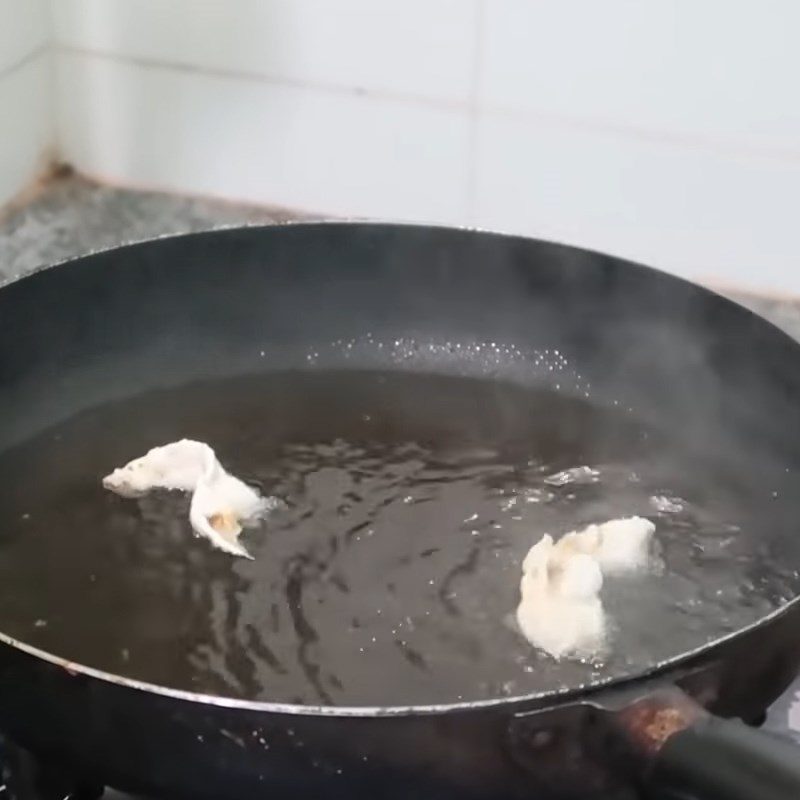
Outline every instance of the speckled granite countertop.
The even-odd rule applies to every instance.
[[[172,196],[164,193],[125,190],[101,186],[76,177],[54,181],[25,205],[8,209],[0,218],[0,278],[16,277],[40,265],[56,263],[76,256],[130,242],[167,234],[197,231],[222,226],[273,223],[295,218],[292,214],[230,203]]]
[[[117,189],[98,185],[75,176],[54,181],[25,205],[7,210],[0,218],[0,280],[20,276],[34,268],[123,243],[165,234],[196,231],[241,224],[266,224],[298,218],[296,214],[243,205],[180,197],[160,193]],[[731,295],[737,300],[773,322],[800,340],[800,301],[766,299],[756,297]],[[800,680],[771,710],[767,725],[774,730],[792,734],[800,743]]]

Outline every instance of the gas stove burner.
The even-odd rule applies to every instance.
[[[0,800],[101,800],[145,800],[142,796],[128,794],[105,786],[102,781],[88,779],[73,768],[60,763],[57,758],[39,759],[5,737],[0,737]],[[749,720],[749,725],[760,726],[766,721],[766,728],[775,733],[800,740],[800,731],[795,723],[800,716],[800,711],[795,712],[793,717],[791,710],[794,704],[800,706],[800,677],[770,709],[768,714]],[[633,790],[625,790],[622,796],[607,797],[602,800],[641,800]]]
[[[0,787],[0,800],[148,800],[144,797],[125,793],[79,776],[74,769],[69,769],[51,759],[41,759],[5,738],[0,738],[0,761],[2,776]],[[644,800],[638,793],[625,790],[621,793],[599,799],[595,796],[590,800]]]
[[[2,764],[2,789],[0,793],[0,800],[98,800],[104,796],[104,785],[78,777],[75,772],[61,765],[56,759],[45,762],[33,756],[7,739],[1,739],[0,744],[0,760]]]

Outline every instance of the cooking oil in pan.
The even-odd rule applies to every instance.
[[[753,537],[742,535],[736,492],[716,483],[708,468],[669,450],[667,439],[635,422],[629,414],[607,411],[551,393],[485,381],[399,373],[321,372],[274,374],[153,393],[86,412],[0,458],[0,630],[56,654],[104,670],[176,688],[253,699],[316,705],[402,705],[472,701],[555,689],[633,673],[754,621],[780,604],[792,581],[775,576]],[[556,661],[532,648],[513,626],[523,556],[543,533],[559,534],[595,522],[634,514],[655,520],[659,555],[649,573],[606,581],[602,598],[612,624],[607,653],[592,661]],[[188,497],[165,492],[130,501],[102,490],[100,476],[150,448],[185,436],[211,443],[226,468],[282,502],[258,528],[243,534],[254,561],[232,557],[193,537],[187,519]]]

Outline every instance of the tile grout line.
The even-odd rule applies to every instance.
[[[0,81],[16,73],[40,57],[48,53],[50,49],[50,45],[47,41],[37,46],[15,62],[0,70]]]
[[[339,84],[329,84],[247,71],[209,68],[196,65],[125,55],[55,43],[54,52],[100,59],[114,63],[134,66],[145,69],[158,69],[219,79],[235,80],[268,85],[328,92],[350,97],[398,102],[477,117],[488,114],[525,123],[634,140],[686,150],[705,150],[724,157],[745,157],[784,162],[800,162],[800,149],[789,146],[758,144],[742,140],[711,138],[697,134],[637,127],[609,120],[530,109],[515,108],[507,105],[477,102],[477,73],[484,59],[482,35],[479,36],[473,62],[480,60],[480,65],[473,63],[470,91],[466,99],[451,99],[390,90],[378,90]],[[481,34],[485,15],[481,12],[477,27]],[[478,0],[482,12],[485,8],[485,0]],[[47,50],[46,46],[38,49],[38,53]]]
[[[48,75],[49,89],[48,110],[50,129],[50,157],[52,164],[61,158],[61,140],[59,120],[59,85],[58,78],[56,18],[55,5],[56,0],[47,3],[46,13],[47,35]]]
[[[486,16],[485,0],[475,0],[475,29],[474,34],[469,107],[468,132],[466,196],[465,200],[467,221],[470,224],[475,224],[477,215],[477,186],[478,148],[479,99],[484,62],[484,31]]]
[[[159,69],[205,77],[240,81],[292,88],[317,90],[359,98],[370,98],[422,105],[442,110],[463,112],[469,110],[469,102],[465,100],[451,99],[390,90],[378,90],[340,84],[309,81],[242,70],[224,69],[213,69],[196,65],[111,53],[104,51],[77,47],[55,43],[56,52],[68,55],[87,56],[125,65],[131,65],[146,69]]]

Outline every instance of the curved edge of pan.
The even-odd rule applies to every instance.
[[[191,692],[129,678],[74,662],[22,642],[0,631],[0,643],[61,668],[72,675],[83,675],[125,688],[147,692],[179,700],[234,709],[299,716],[360,717],[364,718],[446,714],[461,711],[488,710],[528,705],[550,700],[556,705],[562,698],[570,700],[631,682],[652,678],[677,669],[704,656],[709,656],[727,644],[782,618],[800,606],[799,596],[751,624],[675,657],[654,664],[643,672],[609,677],[595,682],[553,691],[459,703],[400,706],[333,706],[305,705],[246,700],[226,696]]]

